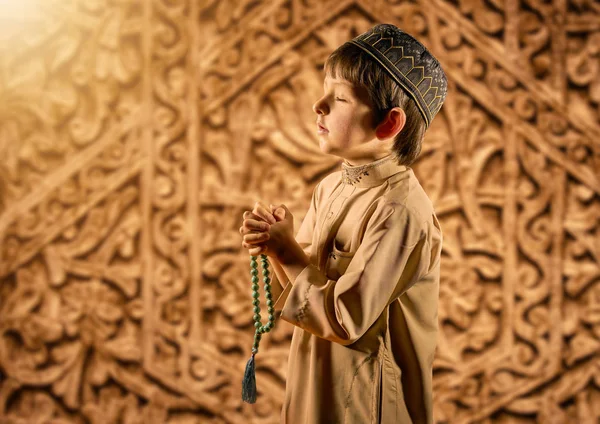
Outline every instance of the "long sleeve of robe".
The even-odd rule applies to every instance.
[[[431,203],[418,182],[411,168],[398,165],[385,158],[365,168],[344,166],[343,171],[330,174],[315,187],[309,208],[295,238],[312,260],[294,280],[282,285],[284,289],[275,306],[283,320],[295,325],[289,358],[285,400],[281,417],[281,423],[432,423],[432,365],[437,333],[437,305],[442,234]],[[347,178],[358,168],[369,170],[358,179]]]

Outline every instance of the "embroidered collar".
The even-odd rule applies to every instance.
[[[398,165],[394,159],[394,154],[390,155],[367,164],[352,166],[345,160],[341,163],[342,171],[342,181],[346,184],[352,185],[358,187],[373,187],[381,184],[391,176],[397,173],[409,169],[404,165]]]

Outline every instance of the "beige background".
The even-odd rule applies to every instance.
[[[300,223],[317,180],[339,168],[339,158],[324,156],[319,149],[311,105],[322,91],[322,62],[335,47],[381,21],[395,24],[421,39],[439,58],[449,78],[449,95],[426,137],[415,172],[435,204],[445,235],[442,267],[439,350],[435,363],[435,409],[438,423],[597,423],[600,411],[600,5],[590,0],[255,1],[247,0],[73,0],[0,1],[0,423],[277,423],[282,399],[291,326],[284,321],[262,341],[258,361],[259,402],[252,406],[241,402],[240,384],[253,336],[248,253],[241,249],[241,215],[257,201],[287,204]]]

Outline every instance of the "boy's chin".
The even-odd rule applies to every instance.
[[[325,154],[329,155],[334,156],[342,160],[348,160],[350,159],[354,156],[350,154],[349,155],[347,151],[340,149],[321,143],[321,151]]]
[[[332,155],[337,156],[341,158],[345,158],[348,156],[352,156],[352,152],[346,148],[341,148],[331,143],[326,139],[320,138],[319,143],[320,148],[323,153]]]
[[[332,147],[331,145],[326,138],[321,136],[320,138],[319,136],[319,146],[322,152],[326,153],[330,153],[332,151]]]
[[[340,151],[336,148],[327,143],[321,140],[320,143],[320,148],[322,152],[326,154],[338,156],[340,155]]]

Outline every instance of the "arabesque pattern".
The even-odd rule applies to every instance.
[[[0,14],[13,14],[0,29],[0,405],[0,421],[12,423],[277,423],[283,398],[291,325],[280,322],[262,342],[258,364],[259,400],[255,405],[242,404],[240,384],[253,339],[248,253],[241,249],[241,215],[257,201],[286,204],[300,223],[315,185],[324,175],[339,169],[340,161],[320,153],[311,106],[322,92],[322,63],[334,48],[380,22],[393,23],[421,40],[441,62],[449,80],[447,99],[428,131],[415,172],[433,201],[444,231],[439,346],[434,365],[435,409],[437,423],[594,423],[600,420],[600,14],[598,3],[591,0],[542,1],[424,0],[346,1],[168,0],[39,2],[34,9],[9,12],[10,2],[0,2]]]

